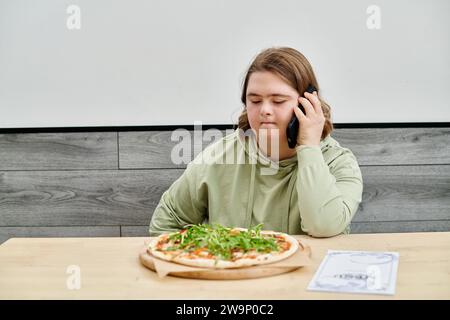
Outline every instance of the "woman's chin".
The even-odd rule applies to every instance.
[[[269,129],[265,129],[261,130],[261,127],[258,132],[258,140],[260,141],[277,142],[280,146],[284,144],[282,143],[287,143],[287,138],[286,133],[282,131],[277,128]]]

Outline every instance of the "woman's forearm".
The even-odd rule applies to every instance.
[[[299,163],[297,181],[298,203],[302,224],[302,230],[315,237],[329,237],[342,233],[350,223],[361,201],[363,184],[360,170],[356,160],[350,152],[345,153],[336,158],[335,163],[331,169],[325,162],[320,147],[303,147],[298,150],[298,159]]]

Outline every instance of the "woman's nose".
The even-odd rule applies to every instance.
[[[264,102],[261,107],[260,112],[263,116],[264,115],[272,114],[273,111],[270,102]]]

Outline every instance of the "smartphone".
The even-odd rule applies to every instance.
[[[299,122],[295,114],[294,114],[287,127],[286,132],[289,148],[294,149],[297,144],[297,140],[299,129]],[[312,85],[309,85],[306,91],[312,94],[313,92],[318,90]],[[305,115],[306,113],[302,105],[299,102],[298,106]]]

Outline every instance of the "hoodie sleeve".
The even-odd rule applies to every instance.
[[[331,161],[330,166],[326,164],[320,146],[301,146],[297,148],[297,154],[299,163],[297,180],[296,184],[298,195],[298,203],[301,219],[301,227],[303,231],[314,237],[330,237],[344,232],[345,233],[349,231],[349,225],[362,199],[363,184],[362,175],[356,159],[352,152],[345,148],[339,149],[340,154]],[[337,150],[333,148],[330,150]]]
[[[172,184],[168,190],[164,192],[152,216],[149,228],[149,232],[150,236],[156,236],[161,234],[181,230],[186,224],[195,224],[202,223],[207,214],[207,186],[203,184],[199,186],[197,183],[198,179],[198,175],[201,171],[198,165],[190,163],[182,175]]]

